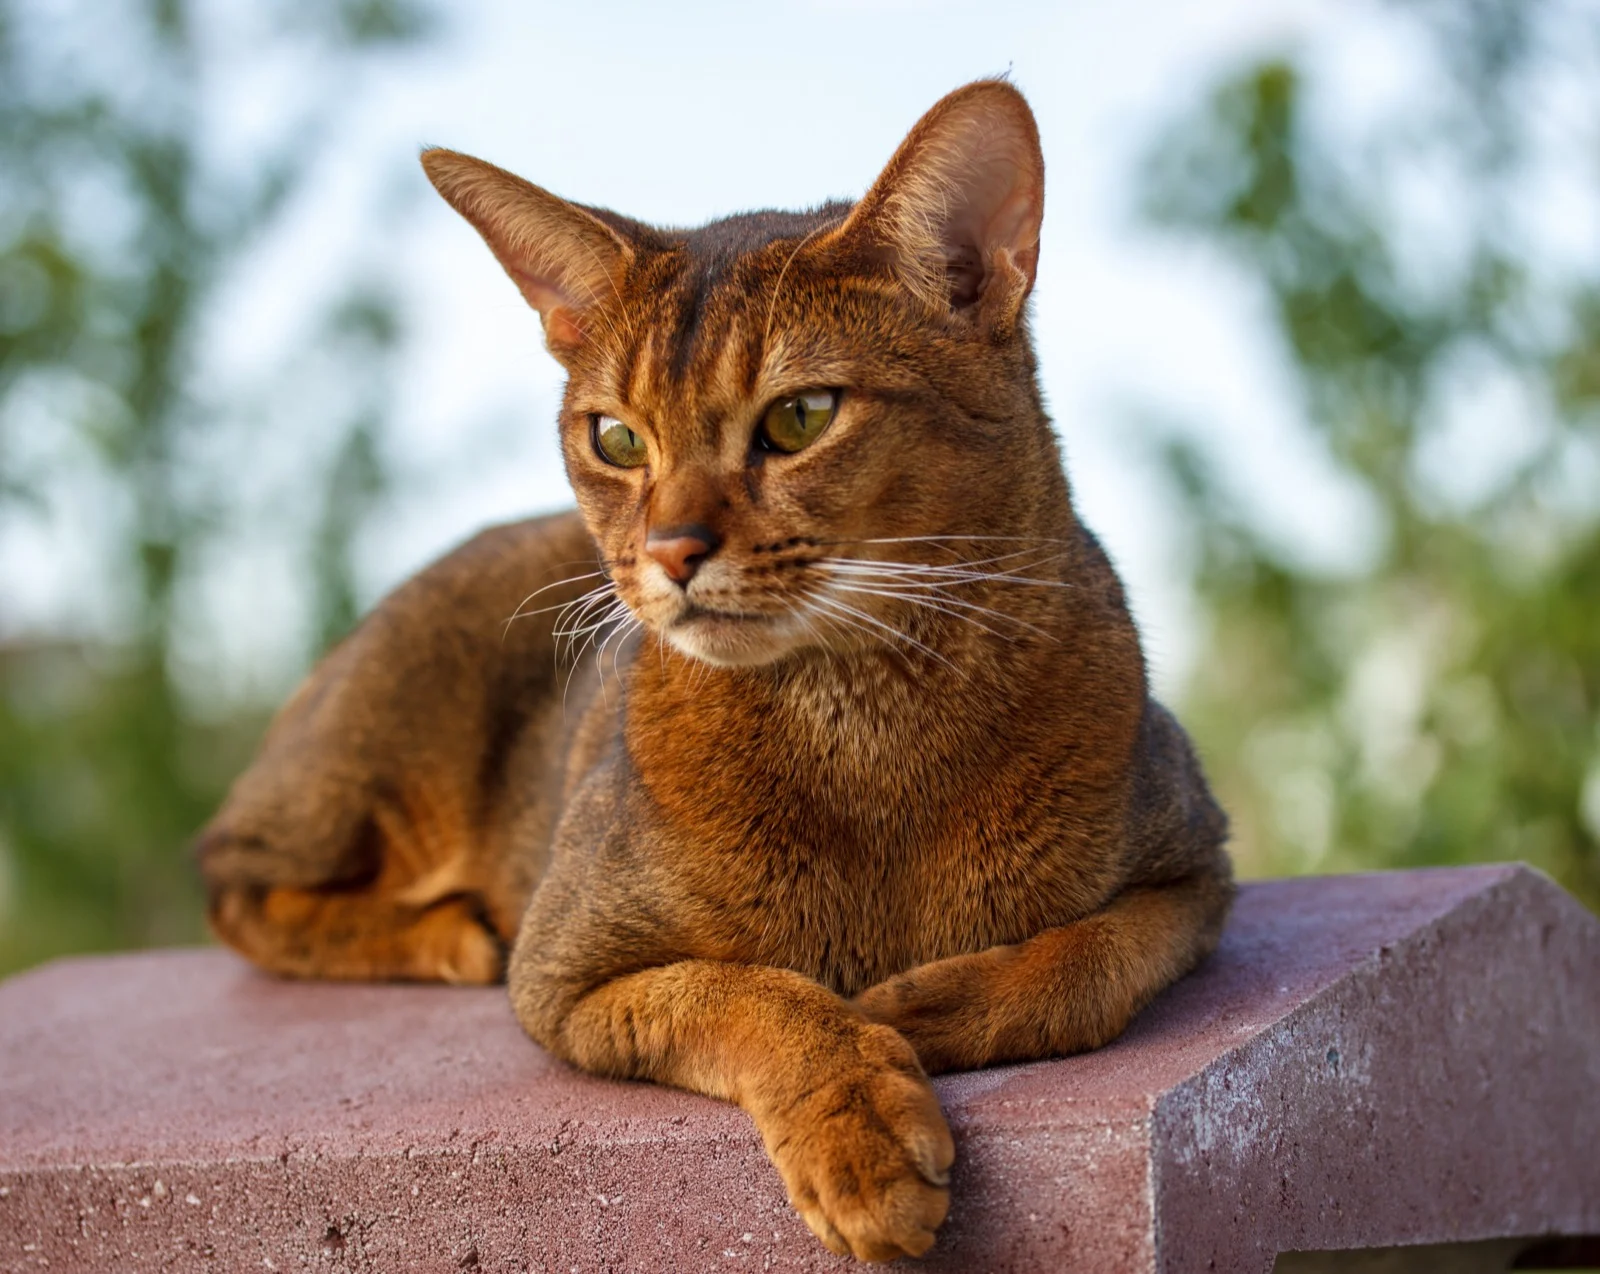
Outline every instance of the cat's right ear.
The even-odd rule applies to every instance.
[[[837,234],[842,242],[857,244],[873,258],[887,263],[911,294],[934,310],[966,311],[995,336],[1011,334],[1035,281],[1043,207],[1044,163],[1034,117],[1021,93],[1007,82],[992,80],[972,83],[946,96],[922,117]]]
[[[443,198],[476,228],[531,306],[540,313],[548,348],[564,364],[592,335],[594,310],[616,295],[633,250],[618,234],[587,211],[485,161],[445,149],[427,149],[422,154],[423,169]]]

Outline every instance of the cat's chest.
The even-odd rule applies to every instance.
[[[826,845],[807,838],[778,842],[754,842],[719,856],[714,871],[696,882],[687,901],[702,920],[703,956],[796,969],[847,995],[903,970],[933,960],[1021,940],[1065,918],[1058,863],[1032,846],[981,845],[981,836],[959,836],[924,828],[925,840],[886,817],[876,838],[842,834]]]
[[[656,863],[676,887],[694,955],[793,968],[848,994],[916,964],[1024,939],[1089,909],[1078,904],[1098,891],[1079,866],[1104,859],[1105,836],[1090,834],[1081,796],[1049,750],[1018,747],[1016,731],[976,731],[958,703],[934,713],[928,696],[900,686],[901,712],[885,685],[856,686],[840,681],[804,704],[788,701],[750,727],[740,745],[696,750],[686,728],[672,753],[636,751],[654,825],[665,833]]]

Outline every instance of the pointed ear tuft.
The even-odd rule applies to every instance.
[[[422,167],[437,190],[481,235],[531,306],[540,313],[550,351],[564,363],[590,337],[594,311],[616,295],[633,251],[622,237],[589,212],[485,161],[444,149],[429,149],[422,153]]]
[[[839,234],[886,258],[907,288],[930,308],[971,311],[985,328],[1000,336],[1009,336],[1034,281],[1043,208],[1043,162],[1034,117],[1021,93],[1004,81],[979,81],[947,95],[916,124],[865,197],[858,204]]]

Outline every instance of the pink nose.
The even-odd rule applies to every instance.
[[[671,579],[680,585],[686,585],[692,578],[699,566],[720,545],[720,540],[714,532],[700,523],[651,531],[646,541],[646,552],[661,565]]]

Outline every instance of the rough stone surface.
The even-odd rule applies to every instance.
[[[745,1115],[728,1105],[656,1087],[599,1080],[572,1071],[524,1039],[500,990],[283,983],[262,977],[222,951],[198,950],[61,961],[0,984],[0,1270],[825,1270],[850,1266],[822,1249],[794,1215]],[[1247,885],[1218,955],[1147,1009],[1123,1039],[1093,1055],[946,1077],[937,1083],[959,1145],[950,1217],[925,1271],[1270,1271],[1277,1253],[1600,1232],[1600,924],[1547,880],[1521,867],[1490,867]]]

